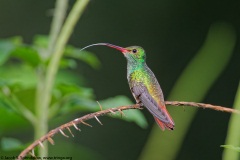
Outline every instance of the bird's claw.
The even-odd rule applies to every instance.
[[[143,106],[144,106],[142,102],[141,102],[136,103],[140,106],[139,109],[144,109]]]

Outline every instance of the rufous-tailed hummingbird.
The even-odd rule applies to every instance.
[[[174,129],[174,122],[167,110],[165,106],[164,99],[164,97],[160,86],[154,74],[147,65],[146,62],[146,56],[145,52],[143,48],[138,46],[132,46],[124,48],[119,46],[114,45],[107,43],[96,43],[98,44],[93,44],[85,47],[80,50],[82,50],[91,46],[100,45],[102,45],[110,47],[118,50],[122,52],[126,58],[127,60],[127,77],[130,88],[131,91],[137,103],[138,103],[145,106],[154,117],[157,123],[163,131],[167,127],[167,129],[172,130]]]

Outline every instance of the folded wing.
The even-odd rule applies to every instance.
[[[174,123],[167,110],[166,109],[165,105],[161,106],[159,102],[156,102],[150,94],[148,90],[143,84],[139,83],[137,85],[135,84],[131,89],[135,97],[136,98],[141,101],[141,102],[149,111],[154,117],[161,128],[164,129],[165,127],[169,128],[169,129],[173,129],[174,127]],[[166,126],[164,127],[162,126]],[[164,124],[161,124],[162,123]]]

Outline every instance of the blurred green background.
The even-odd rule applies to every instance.
[[[107,42],[121,46],[140,45],[146,50],[148,66],[152,69],[160,83],[166,100],[188,100],[225,106],[232,107],[238,87],[240,72],[240,47],[239,43],[240,27],[240,1],[235,0],[229,1],[206,0],[190,1],[185,0],[181,1],[154,0],[150,1],[136,0],[129,1],[125,0],[118,1],[108,0],[91,0],[86,8],[71,37],[69,43],[79,48],[96,42]],[[88,122],[94,126],[93,128],[83,127],[81,133],[75,132],[75,138],[66,139],[58,135],[54,138],[56,145],[49,147],[50,155],[71,156],[75,159],[104,159],[108,160],[161,159],[193,160],[202,159],[208,160],[221,159],[223,150],[220,145],[225,144],[230,114],[200,109],[194,114],[193,108],[171,107],[176,126],[176,130],[172,132],[168,131],[163,132],[153,127],[154,123],[153,118],[146,110],[142,110],[149,125],[144,129],[134,123],[108,117],[100,117],[103,127],[93,120]],[[31,43],[35,35],[48,35],[55,1],[8,0],[0,0],[0,39],[16,36],[21,36],[25,43]],[[101,62],[101,67],[96,70],[83,63],[78,63],[77,69],[69,71],[74,74],[84,76],[83,85],[93,89],[96,101],[120,95],[125,95],[134,101],[129,89],[126,77],[126,60],[119,52],[105,47],[100,46],[86,49],[96,54]],[[33,130],[30,124],[21,119],[23,125],[17,127],[19,121],[10,121],[4,122],[4,118],[0,118],[2,127],[0,133],[1,140],[5,137],[16,137],[23,142],[33,142]],[[88,112],[71,112],[64,117],[59,116],[50,121],[50,129],[84,114]],[[179,149],[174,148],[177,141],[171,140],[171,136],[181,131],[181,127],[185,130],[178,134],[183,134]],[[151,145],[151,139],[158,131],[164,139],[160,139],[161,147],[157,145]],[[176,84],[177,80],[192,70],[194,72],[193,79],[187,78]],[[9,155],[17,155],[20,150],[10,151],[5,151],[1,149],[0,154]],[[182,126],[180,121],[192,114],[189,125]],[[218,75],[212,78],[212,73],[206,73],[210,70]],[[75,1],[71,0],[68,12]],[[196,71],[193,63],[198,64]],[[219,71],[213,70],[220,65]],[[189,70],[184,70],[187,66],[191,66]],[[178,85],[183,87],[174,90]],[[194,62],[194,57],[200,61]],[[190,88],[192,92],[186,92]],[[168,151],[164,151],[165,145]],[[206,82],[206,89],[203,89]],[[154,153],[159,156],[152,156]],[[172,155],[163,155],[167,153]]]

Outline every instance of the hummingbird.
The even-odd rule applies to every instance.
[[[169,130],[173,130],[175,125],[173,120],[166,108],[164,101],[164,96],[160,86],[154,74],[148,66],[147,67],[146,60],[146,54],[143,48],[139,46],[132,46],[124,48],[122,47],[107,43],[96,43],[98,44],[93,44],[85,47],[80,50],[82,50],[91,46],[100,45],[102,45],[110,47],[115,49],[118,50],[123,53],[123,54],[127,60],[127,77],[130,89],[134,98],[135,98],[136,102],[142,106],[145,106],[148,110],[153,116],[156,122],[162,130],[169,129]]]

